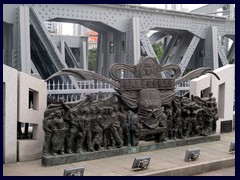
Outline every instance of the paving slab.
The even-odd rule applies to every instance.
[[[7,164],[3,164],[3,175],[6,176],[63,176],[64,168],[67,168],[83,166],[85,167],[84,176],[189,176],[231,167],[235,168],[235,153],[228,153],[230,143],[235,140],[235,132],[221,134],[221,141],[216,141],[178,147],[151,151],[134,154],[130,154],[99,159],[79,162],[47,167],[42,166],[41,159],[37,160],[18,163]],[[143,157],[145,156],[151,156],[150,166],[146,170],[138,171],[134,171],[131,169],[133,161],[135,157]],[[200,158],[195,161],[189,162],[184,162],[185,151],[190,148],[194,148],[196,147],[200,148]]]

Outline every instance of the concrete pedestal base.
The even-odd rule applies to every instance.
[[[128,154],[143,152],[161,149],[170,148],[180,146],[190,145],[195,144],[214,141],[219,141],[220,139],[220,135],[210,135],[212,136],[198,137],[194,137],[186,139],[171,140],[164,142],[159,143],[151,142],[140,142],[138,146],[130,147],[126,147],[110,150],[106,150],[93,152],[89,152],[82,154],[69,154],[54,156],[43,156],[42,159],[42,165],[45,166],[52,166],[56,165],[65,164],[83,161],[104,158],[108,157],[121,155]]]

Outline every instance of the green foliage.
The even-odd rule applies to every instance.
[[[96,66],[97,50],[98,49],[89,49],[88,60],[88,70],[93,71],[95,71]],[[160,43],[155,43],[153,44],[153,48],[157,56],[158,60],[162,57],[163,53],[163,45],[160,41]]]
[[[164,53],[163,49],[163,45],[160,41],[160,43],[155,43],[152,45],[156,55],[157,55],[158,61],[163,55],[163,51]]]
[[[97,49],[89,49],[88,62],[88,70],[93,71],[95,71],[96,63],[97,53]]]

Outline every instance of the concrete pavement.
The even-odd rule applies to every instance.
[[[43,167],[40,160],[9,164],[3,164],[3,175],[6,176],[62,176],[65,167],[66,168],[85,166],[84,176],[153,176],[151,175],[160,176],[189,176],[208,172],[221,169],[222,170],[231,167],[235,169],[235,154],[229,153],[228,151],[231,142],[235,141],[235,132],[221,134],[221,140],[219,141],[209,142],[192,145],[178,147],[158,150],[134,154],[131,154],[100,159],[81,162],[61,165],[48,167]],[[146,170],[138,171],[133,171],[131,168],[133,161],[135,157],[142,157],[144,156],[151,156],[150,166]],[[184,162],[184,158],[187,148],[200,148],[200,158],[195,161],[189,162]],[[235,175],[235,171],[232,171],[232,175]]]
[[[211,171],[209,172],[196,175],[194,176],[235,176],[235,167],[228,167],[230,168],[219,169],[221,170]]]

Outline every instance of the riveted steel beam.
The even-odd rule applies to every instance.
[[[30,10],[30,20],[31,24],[38,35],[39,39],[43,44],[44,42],[44,48],[45,46],[46,50],[51,58],[48,60],[51,60],[57,69],[57,70],[61,70],[63,68],[67,68],[67,65],[64,63],[66,62],[61,62],[61,55],[58,49],[54,45],[50,39],[52,38],[49,36],[47,31],[46,31],[44,26],[41,26],[41,22],[39,22],[37,17],[34,12],[35,11]],[[54,73],[53,71],[52,73]]]
[[[200,38],[196,36],[193,36],[193,37],[190,44],[189,45],[182,59],[180,65],[179,63],[181,70],[181,74],[183,74],[184,73],[189,62],[198,44],[200,40]]]
[[[205,45],[204,52],[204,65],[207,64],[213,66],[213,62],[211,58],[213,55],[213,46],[208,37],[212,36],[212,32],[208,31],[212,26],[217,27],[217,31],[216,38],[227,36],[234,38],[235,34],[235,21],[222,17],[193,13],[181,12],[152,8],[147,8],[139,6],[116,4],[27,4],[34,12],[39,22],[40,26],[44,26],[44,21],[70,22],[74,23],[81,24],[102,34],[102,39],[101,44],[105,45],[98,52],[98,60],[103,61],[99,63],[97,70],[105,68],[105,65],[118,61],[123,58],[123,63],[134,64],[135,59],[139,51],[140,43],[138,43],[137,33],[140,34],[140,41],[146,41],[142,43],[147,55],[154,56],[154,53],[151,46],[151,41],[144,35],[150,30],[156,30],[164,32],[172,37],[162,59],[165,63],[169,56],[178,51],[180,52],[180,57],[184,55],[187,46],[177,50],[177,46],[174,46],[178,39],[171,33],[176,33],[180,37],[183,33],[188,32],[204,40],[203,44]],[[12,51],[13,61],[12,65],[16,68],[21,67],[21,61],[20,57],[21,49],[19,42],[20,42],[20,37],[18,37],[19,29],[19,23],[18,8],[22,5],[7,5],[11,9],[12,13],[7,13],[3,16],[5,20],[14,22],[13,31],[14,40]],[[47,35],[41,35],[39,39],[43,42],[48,40],[52,45],[55,52],[49,55],[53,62],[51,65],[55,67],[49,70],[59,69],[58,61],[62,64],[61,54],[57,48],[56,43]],[[109,42],[106,38],[109,33],[111,34],[111,40],[114,45],[114,53],[109,53]],[[123,54],[115,49],[121,47],[122,43],[126,50]],[[180,59],[175,55],[173,60],[177,62]],[[222,52],[220,46],[220,51],[218,47],[218,53]],[[218,55],[224,59],[224,55]],[[138,26],[133,26],[135,22]],[[122,38],[118,37],[121,33]],[[194,54],[194,57],[199,57]],[[172,44],[175,38],[174,44]],[[104,74],[109,74],[105,72]]]
[[[229,64],[227,57],[224,51],[224,48],[222,47],[221,40],[218,40],[217,38],[217,46],[218,54],[223,65],[223,66]],[[218,64],[216,64],[214,69],[218,68]]]
[[[228,61],[231,62],[233,61],[234,63],[235,59],[235,41],[234,41],[231,46],[231,48],[230,48],[228,53],[227,56]]]
[[[167,36],[168,35],[165,31],[161,30],[157,32],[152,34],[149,38],[151,43],[152,44],[153,44],[163,38]]]
[[[13,43],[13,25],[5,22],[3,22],[3,35],[4,33],[3,38],[3,63],[11,67],[12,67],[12,57],[13,45],[12,41]]]
[[[96,25],[100,23],[119,31],[126,32],[126,47],[132,47],[132,43],[128,40],[133,40],[133,35],[130,31],[134,30],[128,26],[132,26],[130,22],[133,17],[139,18],[139,27],[142,33],[154,28],[164,29],[177,30],[175,31],[183,30],[191,32],[193,34],[205,39],[208,32],[208,28],[211,26],[218,26],[218,35],[235,34],[235,24],[225,18],[209,15],[202,15],[194,13],[190,13],[162,10],[151,8],[147,8],[131,6],[119,5],[93,5],[85,4],[83,5],[57,5],[53,7],[52,5],[34,5],[34,8],[39,15],[44,20],[48,20],[50,19],[60,21],[68,20],[69,22],[73,21],[77,22],[78,21],[84,22],[86,25],[91,23]],[[127,48],[126,57],[126,62],[132,64],[132,59],[134,59],[134,53],[131,49]],[[147,52],[152,47],[148,46],[148,47],[144,45]],[[110,30],[105,27],[100,27],[108,31]],[[150,51],[146,54],[151,54]]]
[[[176,43],[179,38],[180,35],[178,34],[174,34],[176,35],[173,35],[165,50],[161,59],[160,62],[162,65],[166,64],[168,60],[170,54],[173,48],[175,43]]]
[[[31,66],[30,49],[30,33],[29,16],[29,7],[24,6],[20,6],[19,9],[19,23],[20,29],[19,34],[20,32],[20,38],[21,58],[21,71],[27,73],[27,74],[31,74]]]
[[[133,23],[133,52],[134,64],[137,64],[140,58],[140,31],[139,18],[137,17],[133,17],[132,21],[133,21],[132,25]],[[144,43],[143,46],[145,45]],[[151,56],[153,55],[152,53]],[[141,40],[142,42],[142,39]],[[150,45],[151,47],[151,44]],[[150,54],[149,55],[150,57]]]
[[[185,53],[187,48],[191,41],[193,36],[191,33],[187,32],[185,32],[185,33],[182,37],[179,43],[178,45],[177,43],[177,45],[174,52],[173,53],[172,51],[173,55],[170,62],[174,64],[178,64],[180,63],[182,58]]]
[[[145,32],[141,32],[143,33],[140,33],[140,38],[143,46],[148,56],[157,58],[157,57],[150,41],[146,33]]]
[[[80,68],[78,63],[77,62],[75,57],[72,52],[70,48],[65,41],[64,44],[66,54],[65,56],[67,60],[66,61],[65,59],[66,63],[70,64],[67,66],[70,68]]]

